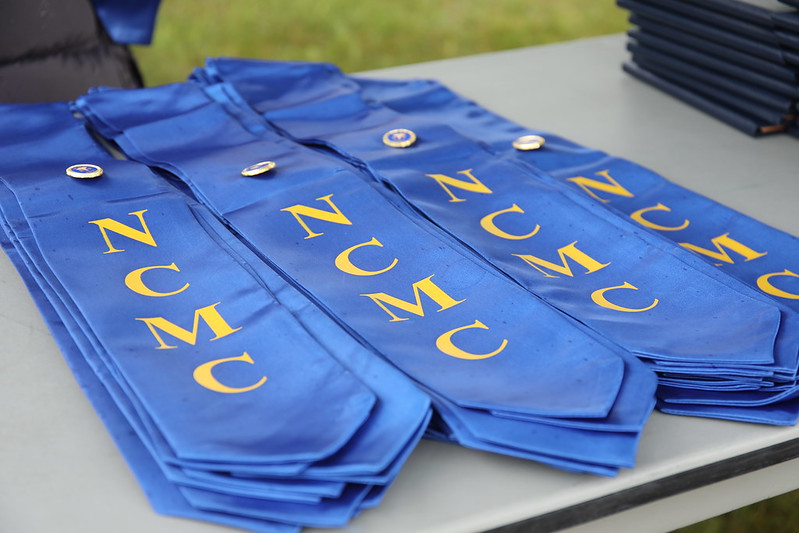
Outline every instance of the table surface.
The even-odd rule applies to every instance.
[[[611,479],[569,474],[526,461],[424,440],[416,449],[381,506],[356,518],[344,532],[471,532],[503,527],[506,531],[549,530],[580,524],[573,531],[665,531],[799,487],[799,427],[786,428],[654,414],[643,433],[636,466]],[[799,143],[794,137],[782,136],[753,139],[625,75],[619,67],[626,57],[623,34],[550,45],[406,66],[366,73],[384,78],[437,78],[457,91],[522,124],[549,131],[650,167],[673,181],[795,235],[799,235],[796,201],[799,197]],[[0,532],[221,533],[229,528],[156,515],[68,370],[16,272],[5,256],[0,257]]]

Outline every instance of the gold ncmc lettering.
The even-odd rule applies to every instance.
[[[653,302],[653,303],[646,307],[642,308],[630,308],[619,306],[608,301],[604,296],[606,292],[613,290],[619,290],[623,289],[638,290],[635,286],[625,281],[623,285],[604,288],[592,292],[591,297],[593,302],[602,307],[623,312],[641,312],[649,310],[658,305],[659,301],[656,297]]]
[[[594,174],[603,177],[606,181],[601,181],[580,176],[571,178],[567,178],[567,181],[573,182],[589,195],[600,202],[607,203],[611,200],[601,198],[593,192],[595,190],[619,196],[631,198],[635,196],[621,185],[609,174],[609,170],[602,170]]]
[[[511,254],[521,259],[547,277],[552,278],[557,278],[558,276],[547,273],[544,269],[546,269],[566,276],[573,277],[573,273],[567,259],[570,259],[584,267],[587,274],[597,271],[611,264],[610,262],[605,264],[600,263],[580,250],[576,247],[577,241],[574,242],[557,250],[561,263],[560,265],[550,262],[528,254]]]
[[[398,263],[398,259],[394,258],[390,265],[380,270],[374,271],[369,271],[358,268],[351,262],[349,257],[352,252],[357,249],[364,246],[373,246],[384,247],[375,237],[370,240],[366,242],[355,245],[341,252],[336,258],[334,263],[337,268],[343,272],[358,276],[371,276],[380,274],[389,271]]]
[[[145,210],[133,212],[127,214],[137,217],[142,228],[141,230],[136,229],[109,218],[94,220],[88,222],[98,226],[108,249],[104,254],[124,251],[124,249],[118,249],[113,247],[108,234],[109,231],[151,246],[158,247],[144,219],[143,215],[147,210]]]
[[[480,225],[485,231],[501,238],[512,240],[522,240],[534,236],[540,229],[540,225],[536,225],[532,232],[525,235],[513,235],[499,229],[494,222],[494,218],[501,214],[510,213],[525,213],[518,205],[514,204],[510,208],[492,213],[483,217],[480,221]]]
[[[768,273],[757,278],[757,285],[759,289],[768,294],[782,298],[791,299],[799,299],[799,294],[791,293],[777,288],[770,282],[771,278],[779,276],[790,276],[799,278],[799,275],[787,269],[782,272]]]
[[[174,262],[169,265],[145,267],[131,271],[126,277],[124,281],[126,286],[132,291],[145,296],[154,297],[163,297],[175,295],[187,289],[191,284],[185,283],[180,289],[170,292],[160,292],[154,291],[145,285],[142,279],[143,273],[154,269],[166,269],[181,272]]]
[[[729,232],[711,239],[711,242],[717,250],[715,252],[690,243],[684,242],[678,243],[682,246],[689,250],[729,264],[734,264],[733,260],[728,253],[726,248],[742,256],[748,261],[765,256],[767,252],[760,253],[729,237]],[[716,266],[721,266],[721,263],[716,263]]]
[[[469,182],[441,174],[426,174],[426,176],[434,179],[437,183],[450,197],[449,202],[462,202],[467,200],[456,197],[449,188],[448,186],[455,187],[469,192],[487,194],[492,194],[491,190],[471,174],[472,169],[468,169],[456,172],[465,176],[471,181]]]
[[[159,343],[158,349],[168,349],[175,348],[177,346],[167,345],[162,338],[158,330],[160,330],[190,345],[195,345],[197,340],[200,318],[204,321],[215,335],[211,340],[216,340],[242,329],[230,327],[215,308],[220,302],[196,310],[194,315],[193,326],[191,331],[184,329],[161,317],[145,318],[135,318],[145,323]]]
[[[652,211],[662,211],[671,212],[671,209],[659,202],[657,205],[641,209],[634,212],[630,215],[631,218],[642,225],[649,228],[661,231],[678,231],[687,228],[690,224],[690,220],[684,219],[683,223],[678,226],[663,226],[649,221],[644,218],[642,214]]]
[[[316,199],[318,201],[325,201],[333,210],[329,211],[299,204],[289,207],[281,209],[281,211],[286,211],[292,214],[299,223],[308,234],[305,239],[316,237],[325,234],[322,232],[316,233],[311,230],[302,217],[302,216],[337,224],[352,225],[352,223],[339,209],[331,200],[333,193]]]
[[[391,317],[390,321],[401,321],[408,320],[408,318],[402,318],[393,313],[387,306],[388,305],[422,317],[424,316],[424,311],[421,299],[421,293],[425,294],[440,306],[438,312],[445,310],[465,301],[465,299],[457,301],[452,298],[434,283],[431,279],[433,275],[417,282],[412,285],[413,291],[415,298],[415,303],[408,302],[382,292],[378,293],[362,294],[361,295],[369,298],[373,301]]]
[[[503,339],[499,347],[495,350],[489,353],[483,354],[474,354],[461,349],[454,345],[451,338],[454,334],[467,329],[475,328],[487,330],[490,329],[477,319],[475,322],[469,325],[453,329],[439,336],[436,341],[436,347],[445,354],[456,358],[470,360],[478,360],[490,358],[498,354],[504,350],[508,343],[507,339]]]
[[[255,384],[246,387],[236,388],[227,386],[218,381],[213,374],[214,368],[221,364],[238,361],[253,364],[254,362],[250,355],[245,351],[241,356],[226,358],[210,361],[199,366],[193,371],[193,377],[197,383],[206,388],[213,391],[223,393],[241,393],[253,390],[263,385],[267,380],[266,376],[262,376]]]

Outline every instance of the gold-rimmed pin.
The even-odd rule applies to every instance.
[[[258,163],[251,165],[245,168],[241,171],[241,175],[249,177],[256,176],[268,172],[276,167],[276,163],[273,161],[263,161]]]
[[[383,135],[382,140],[385,145],[396,148],[405,148],[411,146],[416,142],[417,138],[416,134],[412,130],[401,128],[393,129],[388,131]]]
[[[515,149],[523,151],[536,150],[542,147],[545,143],[545,138],[541,136],[532,134],[530,135],[526,135],[519,137],[513,141],[512,145]]]
[[[87,179],[100,177],[103,173],[103,168],[97,165],[83,163],[85,164],[78,164],[70,166],[66,170],[66,174],[71,177],[81,179]]]

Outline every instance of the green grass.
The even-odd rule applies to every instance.
[[[627,27],[626,16],[611,0],[404,0],[397,2],[358,0],[261,0],[257,1],[185,0],[163,0],[152,45],[134,49],[148,86],[183,80],[192,67],[201,65],[208,56],[226,56],[333,62],[350,72],[573,39],[622,31]]]
[[[691,526],[679,529],[674,533],[793,533],[799,529],[799,491],[794,491],[784,495],[747,506],[715,518],[698,523]]]
[[[136,47],[135,52],[147,84],[154,85],[184,80],[194,66],[200,66],[208,56],[228,56],[288,60],[325,61],[335,63],[347,72],[351,72],[621,32],[627,28],[626,13],[615,6],[613,0],[405,0],[398,2],[359,0],[227,0],[163,0],[153,42],[150,47]],[[799,526],[799,490],[683,529],[679,533],[774,533],[793,531]]]

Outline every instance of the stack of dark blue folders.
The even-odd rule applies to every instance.
[[[793,69],[799,72],[799,10],[799,1],[795,0],[779,0],[784,4],[791,6],[793,11],[775,12],[772,18],[774,26],[774,32],[782,49],[785,60]],[[799,137],[799,104],[795,113],[796,117],[789,125],[788,132],[795,137]]]
[[[632,59],[623,68],[633,76],[650,84],[752,136],[795,131],[797,113],[799,58],[799,17],[794,6],[774,0],[618,0],[617,4],[631,12],[630,22],[636,26],[629,33],[628,49]]]
[[[397,82],[347,78],[332,66],[234,60],[213,60],[193,77],[210,94],[235,94],[235,102],[247,101],[277,129],[303,143],[328,149],[369,172],[370,176],[535,295],[634,353],[659,374],[659,408],[665,412],[785,425],[795,425],[798,413],[797,360],[799,341],[799,240],[671,183],[646,168],[547,133],[522,128],[457,95],[435,81]],[[715,328],[716,313],[729,288],[781,310],[773,352],[762,359],[741,343],[755,340],[751,332],[740,330],[727,348]],[[406,148],[394,148],[379,141],[384,131],[413,131],[417,140]],[[743,322],[757,317],[740,307]],[[128,144],[143,145],[128,135]],[[704,296],[711,307],[703,311]]]

